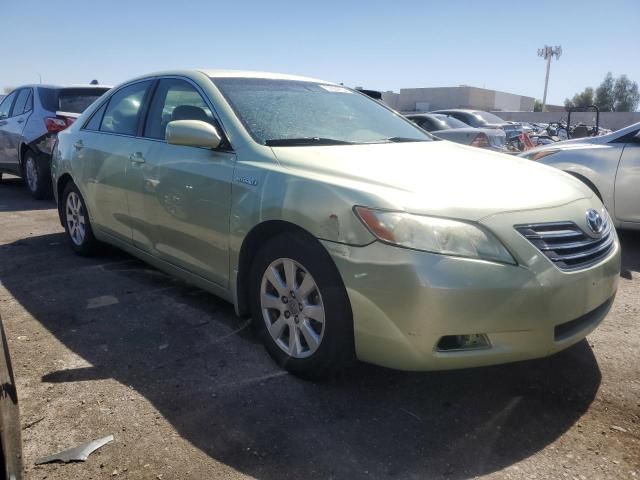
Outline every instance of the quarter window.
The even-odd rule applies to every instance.
[[[164,139],[167,124],[171,121],[178,120],[199,120],[217,126],[211,111],[202,97],[190,83],[179,79],[162,79],[159,83],[150,106],[144,131],[144,136],[157,139]]]
[[[139,117],[145,94],[152,81],[143,81],[122,88],[111,97],[101,122],[100,131],[105,132],[129,135],[136,135]]]

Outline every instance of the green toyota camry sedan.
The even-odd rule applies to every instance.
[[[620,245],[606,210],[591,190],[569,175],[534,162],[438,140],[378,102],[354,90],[323,80],[267,73],[212,70],[162,72],[137,78],[114,88],[85,111],[71,127],[60,133],[53,157],[52,174],[60,217],[73,251],[89,255],[101,241],[115,245],[155,266],[234,303],[237,315],[250,315],[272,358],[294,373],[317,376],[337,369],[353,358],[397,369],[426,370],[480,366],[546,356],[579,342],[605,318],[615,295],[620,266]]]

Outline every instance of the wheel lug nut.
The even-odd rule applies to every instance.
[[[285,311],[284,314],[285,318],[288,318],[286,319],[290,318],[291,315],[289,311]]]
[[[282,302],[286,304],[287,302],[288,304],[288,298],[285,296],[284,295],[281,299]]]

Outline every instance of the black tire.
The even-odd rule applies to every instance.
[[[252,264],[249,281],[251,308],[254,328],[260,336],[269,354],[279,365],[292,373],[309,378],[324,378],[347,366],[354,359],[353,320],[351,306],[342,280],[332,259],[315,238],[302,233],[287,232],[274,237],[262,246],[256,255]],[[295,358],[284,351],[276,342],[268,330],[261,304],[261,291],[264,274],[271,263],[280,259],[292,259],[300,268],[297,274],[302,275],[307,271],[314,281],[320,296],[321,302],[324,307],[324,328],[319,345],[314,352],[305,358]],[[301,323],[314,321],[305,317],[300,309]],[[310,348],[300,331],[301,344],[305,344]],[[289,333],[289,327],[285,327]]]
[[[85,202],[78,188],[73,182],[69,182],[65,188],[61,200],[61,205],[62,219],[68,241],[74,252],[82,256],[88,256],[93,254],[98,250],[99,242],[94,236]],[[68,219],[68,214],[72,213],[68,206],[69,196],[76,195],[72,198],[79,200],[80,204],[76,218]],[[81,238],[72,234],[72,226],[78,222],[81,215],[84,221],[84,234]]]
[[[52,194],[52,183],[50,175],[49,158],[41,155],[37,155],[31,151],[27,151],[24,156],[22,167],[22,173],[26,185],[33,198],[38,200],[51,198]],[[33,164],[33,171],[28,165]]]

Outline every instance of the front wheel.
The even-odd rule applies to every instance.
[[[85,256],[94,253],[98,245],[98,241],[94,236],[84,200],[78,188],[73,182],[69,182],[64,190],[62,198],[62,214],[65,231],[71,247],[77,254]]]
[[[315,378],[324,377],[346,365],[353,357],[353,325],[351,308],[343,282],[331,258],[316,240],[303,234],[284,233],[270,240],[259,251],[253,263],[250,282],[253,322],[269,353],[279,365],[296,374]]]

